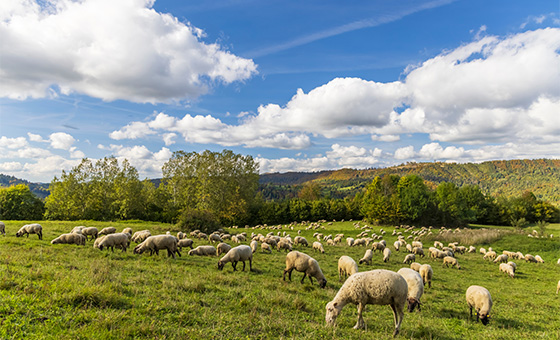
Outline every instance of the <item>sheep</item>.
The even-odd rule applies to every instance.
[[[460,265],[458,263],[457,259],[453,257],[449,256],[445,256],[443,260],[443,265],[447,267],[449,267],[450,264],[452,267],[455,266],[458,268],[456,269],[461,269]]]
[[[193,249],[193,240],[188,238],[178,239],[177,247],[182,250],[183,247],[188,247],[192,249]]]
[[[86,227],[81,230],[81,233],[86,237],[86,241],[88,240],[88,236],[92,236],[91,237],[92,240],[97,238],[98,236],[98,229],[95,227]]]
[[[349,277],[340,289],[332,301],[326,304],[326,314],[325,318],[327,326],[334,326],[336,319],[345,305],[352,303],[358,306],[358,320],[354,328],[357,329],[362,329],[366,327],[362,314],[367,304],[386,305],[390,305],[394,315],[395,329],[392,336],[397,336],[404,316],[404,307],[407,301],[408,287],[406,280],[399,274],[388,270],[378,269],[372,271],[357,273]]]
[[[406,255],[406,256],[403,262],[404,263],[411,263],[415,261],[415,255],[413,254],[410,254]]]
[[[106,235],[116,233],[116,228],[114,227],[107,227],[99,231],[98,235]]]
[[[51,241],[51,244],[68,244],[85,245],[86,239],[84,235],[76,233],[70,233],[66,234],[63,234],[56,238]]]
[[[177,234],[178,241],[179,240],[186,238],[187,238],[187,235],[184,233],[180,231]]]
[[[342,275],[344,275],[345,279],[349,276],[350,276],[358,272],[358,267],[356,263],[351,257],[345,255],[340,257],[338,262],[339,282],[343,281],[342,280]]]
[[[509,258],[508,255],[503,254],[498,256],[497,256],[495,260],[492,262],[497,263],[505,263],[507,262]]]
[[[397,241],[394,242],[394,247],[396,251],[399,251],[401,244],[401,242],[397,240]]]
[[[516,271],[517,267],[516,263],[511,261],[510,261],[506,263],[512,267],[514,272]]]
[[[5,230],[5,226],[4,222],[0,221],[0,233],[5,236],[6,234]]]
[[[504,263],[500,263],[499,268],[500,271],[505,273],[509,275],[512,278],[514,278],[514,269],[511,265]]]
[[[118,247],[122,249],[122,252],[126,252],[129,244],[129,239],[127,234],[119,233],[113,233],[106,235],[99,243],[94,244],[94,247],[103,250],[103,248],[110,248],[113,253],[114,251],[114,247]]]
[[[424,290],[424,285],[423,280],[420,274],[414,270],[409,268],[401,268],[396,272],[404,277],[407,283],[408,287],[408,293],[407,297],[408,305],[408,311],[412,313],[417,305],[419,312],[421,309],[420,299],[423,294]]]
[[[388,262],[390,258],[391,254],[391,250],[390,249],[386,247],[383,252],[383,262]]]
[[[429,287],[431,288],[431,285],[433,273],[432,267],[428,264],[425,264],[420,267],[419,273],[422,277],[424,285],[426,285],[427,282]]]
[[[537,262],[538,263],[544,263],[544,261],[538,254],[537,256],[536,254],[535,259]]]
[[[419,272],[421,265],[420,263],[413,262],[412,264],[411,262],[410,268],[418,272]]]
[[[558,294],[560,290],[560,279],[557,285],[557,290],[556,294],[558,295]]]
[[[385,245],[382,243],[378,242],[374,242],[371,249],[374,251],[379,250],[381,253],[385,249]]]
[[[483,325],[487,325],[489,321],[490,316],[489,316],[492,306],[492,300],[491,296],[489,292],[486,288],[476,285],[472,285],[467,289],[466,294],[466,300],[468,305],[470,309],[470,318],[472,318],[472,309],[475,308],[475,314],[478,322],[479,318]]]
[[[268,243],[264,242],[261,245],[262,252],[265,252],[272,253],[272,249],[270,245]]]
[[[486,254],[487,253],[486,249],[481,247],[479,250],[480,253],[482,254]]]
[[[283,249],[287,251],[292,251],[292,247],[290,243],[285,239],[281,239],[280,242],[277,243],[277,251],[279,251]]]
[[[86,227],[84,226],[77,226],[73,228],[70,233],[76,233],[81,234],[83,229]]]
[[[354,238],[348,237],[346,240],[348,246],[352,246],[354,243]]]
[[[122,232],[123,233],[131,235],[128,237],[131,237],[133,233],[133,232],[132,228],[128,227],[126,228],[124,228]]]
[[[283,280],[285,281],[286,272],[287,273],[291,282],[291,274],[294,269],[297,271],[304,273],[301,282],[303,284],[305,277],[308,276],[312,284],[313,284],[312,276],[316,278],[321,288],[325,288],[327,281],[321,270],[317,261],[308,255],[297,251],[292,251],[287,254],[286,259],[286,268],[283,274]]]
[[[217,234],[213,233],[215,234],[212,234],[208,236],[208,240],[212,242],[212,243],[216,242],[221,243],[222,241],[221,237]]]
[[[222,254],[227,254],[232,247],[228,244],[222,242],[218,244],[216,248],[217,254],[218,256]]]
[[[152,236],[149,230],[143,230],[134,233],[131,239],[131,241],[136,243],[140,243],[144,241],[149,237]]]
[[[560,265],[560,257],[557,262],[558,265]]]
[[[412,245],[410,244],[406,244],[406,248],[409,253],[412,253],[413,251]]]
[[[526,254],[525,257],[526,262],[532,262],[537,263],[537,262],[536,258],[532,255],[530,254]]]
[[[308,247],[307,246],[309,245],[307,239],[305,237],[301,236],[296,236],[294,239],[294,245],[300,245]]]
[[[25,225],[19,229],[20,230],[16,233],[16,237],[22,237],[25,233],[26,237],[29,237],[29,234],[37,234],[39,238],[39,240],[42,240],[42,226],[39,224],[27,224],[29,225]]]
[[[366,249],[364,256],[359,260],[359,264],[361,264],[365,263],[369,265],[371,265],[372,260],[373,256],[373,251],[370,249]]]
[[[483,259],[489,259],[493,260],[495,259],[497,255],[496,252],[489,250],[483,257]]]
[[[425,257],[423,249],[418,247],[414,247],[412,253],[416,255],[421,256],[423,259],[424,255]]]
[[[312,247],[313,249],[318,251],[322,253],[324,253],[325,252],[323,246],[320,242],[316,241],[314,243],[313,241]]]
[[[251,247],[246,245],[240,245],[230,249],[225,256],[222,257],[218,262],[218,269],[222,270],[225,264],[230,262],[232,263],[233,271],[236,271],[236,266],[239,261],[243,262],[243,267],[242,271],[244,271],[246,266],[245,261],[249,261],[250,271],[252,271],[252,263],[253,253]]]
[[[206,246],[199,246],[196,248],[189,251],[188,255],[193,256],[191,255],[204,256],[216,256],[217,252],[216,248],[212,246],[208,245]]]
[[[251,248],[253,253],[255,253],[257,250],[258,246],[258,242],[257,240],[253,240],[250,242],[250,246]]]
[[[354,241],[351,246],[365,246],[366,244],[366,239],[362,238],[361,238],[354,240]]]
[[[154,252],[159,256],[159,250],[167,249],[168,255],[173,257],[175,260],[175,252],[181,257],[181,254],[177,246],[178,240],[175,236],[169,235],[155,235],[147,238],[141,243],[137,245],[134,249],[133,254],[141,254],[145,251],[149,250],[151,256]]]

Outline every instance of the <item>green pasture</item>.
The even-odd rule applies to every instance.
[[[26,221],[5,221],[7,236],[0,236],[0,339],[353,339],[390,339],[394,328],[392,312],[388,306],[368,305],[364,313],[367,330],[353,330],[357,315],[354,305],[346,305],[333,329],[325,326],[325,306],[335,295],[342,284],[338,281],[337,262],[340,255],[349,255],[358,262],[365,252],[365,247],[329,246],[324,242],[325,254],[314,252],[311,248],[295,247],[317,259],[328,281],[326,289],[320,289],[315,280],[312,286],[307,278],[303,285],[299,282],[303,274],[294,271],[291,282],[282,281],[286,253],[274,250],[272,254],[254,253],[253,271],[233,271],[230,263],[221,272],[217,268],[218,257],[187,256],[188,249],[183,249],[181,257],[173,261],[163,250],[159,256],[134,255],[130,248],[126,253],[94,250],[91,240],[84,246],[49,244],[52,239],[78,225],[94,226],[99,229],[114,225],[118,231],[130,226],[134,231],[148,229],[154,234],[178,231],[172,225],[139,221],[125,222],[103,222],[85,221],[71,222],[41,221],[44,235],[42,241],[35,235],[16,239],[15,233]],[[556,264],[560,254],[560,224],[547,226],[554,238],[532,238],[513,232],[511,228],[500,228],[507,232],[488,243],[483,240],[476,244],[477,253],[456,255],[462,270],[442,267],[441,263],[427,257],[416,262],[432,264],[434,272],[432,288],[426,288],[422,299],[422,312],[406,313],[398,339],[560,339],[560,295],[556,295],[556,288],[560,275],[560,265]],[[517,260],[518,269],[514,280],[499,272],[497,264],[483,260],[477,249],[492,247],[500,254],[503,249],[541,255],[545,264],[527,263]],[[472,284],[485,286],[491,293],[494,303],[488,327],[470,319],[465,299],[465,290]],[[244,231],[250,233],[287,232],[294,238],[299,230],[312,244],[314,231],[325,235],[341,233],[354,238],[360,231],[350,222],[337,222],[318,230],[305,230],[306,226],[284,227],[280,230],[226,229],[232,234]],[[399,270],[406,253],[393,251],[393,227],[383,227],[386,231],[385,239],[393,253],[389,263],[383,263],[381,253],[375,253],[372,266],[359,266],[360,272],[375,269]],[[433,234],[429,241],[424,239],[424,250],[433,245]],[[484,232],[485,226],[475,226],[476,232]],[[209,243],[195,239],[195,246]],[[369,228],[379,234],[380,227]]]

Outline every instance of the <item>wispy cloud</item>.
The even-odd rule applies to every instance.
[[[395,13],[356,21],[329,29],[296,38],[292,40],[272,46],[266,47],[248,52],[247,55],[251,58],[261,57],[311,43],[316,41],[361,29],[374,27],[393,22],[401,19],[406,16],[428,9],[439,7],[455,1],[456,0],[436,0],[425,3],[418,6],[405,9]]]

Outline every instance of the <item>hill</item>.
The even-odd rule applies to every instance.
[[[268,174],[261,175],[261,185],[271,192],[276,185],[280,191],[287,186],[297,186],[310,181],[320,184],[323,189],[323,193],[333,197],[341,197],[350,196],[363,189],[376,175],[381,177],[393,174],[403,176],[414,174],[422,177],[429,186],[435,188],[440,182],[452,182],[459,186],[468,185],[478,185],[484,193],[496,196],[502,195],[506,197],[517,196],[526,191],[532,191],[537,198],[550,202],[556,206],[560,205],[560,159],[539,159],[532,160],[491,161],[480,163],[445,163],[441,162],[427,163],[409,163],[387,168],[376,168],[360,170],[350,169],[345,169],[312,173],[302,173]],[[276,192],[275,197],[282,196]]]
[[[31,182],[11,176],[0,174],[0,187],[8,187],[14,185],[23,184],[28,186],[33,193],[42,199],[46,198],[50,194],[49,189],[49,183],[35,183]]]

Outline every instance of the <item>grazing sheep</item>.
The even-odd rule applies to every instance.
[[[334,326],[336,319],[345,305],[352,303],[358,306],[358,320],[354,328],[357,329],[362,329],[366,327],[362,314],[367,304],[386,305],[390,305],[394,315],[395,329],[392,336],[398,335],[404,315],[404,307],[407,301],[408,287],[406,280],[399,274],[388,270],[379,269],[366,272],[357,273],[349,277],[340,289],[332,301],[326,305],[326,315],[325,319],[328,326]]]
[[[511,265],[504,263],[500,263],[499,268],[500,271],[505,273],[509,275],[512,278],[514,278],[515,273],[514,275],[515,270],[514,269]]]
[[[285,239],[281,239],[280,242],[277,243],[277,251],[279,251],[283,249],[287,251],[292,251],[292,247],[289,241]]]
[[[365,246],[366,244],[366,239],[362,238],[361,238],[354,240],[354,241],[351,246]]]
[[[208,236],[208,240],[212,242],[212,243],[216,242],[221,243],[222,241],[221,237],[217,234],[213,233],[215,234],[212,234]]]
[[[26,235],[26,237],[29,237],[29,234],[37,234],[39,238],[39,240],[42,240],[42,226],[39,224],[27,224],[29,225],[25,225],[19,229],[20,230],[16,233],[16,237],[20,237],[24,235]]]
[[[5,226],[4,222],[0,221],[0,233],[5,236],[6,234],[5,230]]]
[[[390,249],[386,247],[383,252],[383,262],[388,262],[390,258],[391,254],[391,250]]]
[[[514,272],[516,271],[517,267],[516,263],[511,261],[507,262],[507,264],[511,266],[512,266]]]
[[[101,250],[105,248],[110,248],[113,253],[114,251],[114,247],[122,248],[122,252],[126,252],[129,244],[129,238],[127,234],[119,233],[112,233],[107,235],[99,242],[94,243],[94,247],[95,247]]]
[[[420,274],[423,280],[424,285],[426,285],[427,282],[428,284],[428,285],[431,289],[431,285],[433,273],[432,267],[428,264],[425,264],[420,267],[419,275]]]
[[[265,252],[272,253],[272,249],[270,245],[268,243],[264,242],[260,244],[262,245],[261,246],[262,252]]]
[[[314,243],[313,241],[312,247],[313,249],[318,251],[322,253],[325,253],[323,246],[320,242],[316,241]]]
[[[51,241],[51,244],[68,244],[85,245],[86,239],[84,235],[77,233],[70,233],[66,234],[63,234],[56,238]]]
[[[419,256],[423,258],[425,256],[424,253],[423,249],[418,247],[414,247],[412,251],[412,253]]]
[[[221,258],[218,262],[218,269],[222,270],[225,264],[230,262],[232,263],[233,271],[236,271],[236,266],[239,261],[243,262],[243,272],[246,266],[245,261],[249,261],[250,269],[252,272],[252,263],[253,253],[251,247],[246,245],[240,245],[229,250],[226,255]]]
[[[342,276],[344,275],[345,279],[349,276],[350,276],[358,272],[358,267],[356,263],[351,257],[345,255],[340,257],[338,262],[339,282],[343,281],[342,280]]]
[[[546,262],[538,255],[537,256],[536,254],[535,259],[537,262],[538,263],[542,263]]]
[[[419,272],[421,265],[420,263],[413,262],[412,264],[411,262],[410,268],[418,272]]]
[[[482,254],[486,254],[487,253],[486,249],[481,247],[479,250],[480,253]]]
[[[123,233],[131,235],[128,237],[131,237],[133,233],[133,232],[132,228],[128,227],[126,228],[124,228],[122,232]]]
[[[468,305],[470,309],[470,316],[472,319],[472,309],[475,308],[475,314],[478,322],[479,318],[483,325],[487,325],[489,322],[489,314],[493,305],[491,296],[489,292],[486,288],[476,285],[472,285],[467,289],[466,294],[466,300]]]
[[[148,237],[152,236],[149,230],[143,230],[134,233],[131,239],[131,241],[136,243],[140,243],[146,240]]]
[[[497,255],[495,251],[489,250],[483,257],[483,259],[489,259],[493,260],[495,259]]]
[[[413,251],[412,245],[410,244],[406,244],[406,248],[409,253],[412,253]]]
[[[73,228],[70,233],[76,233],[81,234],[83,229],[86,227],[84,226],[77,226]]]
[[[172,256],[175,260],[175,253],[181,256],[177,246],[178,240],[175,236],[171,235],[155,235],[147,238],[141,243],[137,245],[134,249],[133,254],[141,254],[146,251],[150,251],[151,256],[154,252],[159,256],[159,250],[166,249],[168,253],[168,256]]]
[[[456,269],[461,269],[460,265],[458,263],[457,259],[453,257],[449,256],[445,256],[443,260],[443,266],[449,267],[450,264],[451,266],[451,267],[455,266],[458,268]]]
[[[406,256],[403,262],[404,263],[411,263],[415,261],[415,255],[413,254],[410,254],[406,255]]]
[[[313,282],[312,277],[316,278],[318,282],[320,287],[323,288],[326,286],[327,281],[321,270],[317,261],[308,255],[297,251],[292,251],[287,254],[286,259],[286,268],[283,274],[283,280],[285,281],[286,272],[287,273],[291,282],[291,274],[294,269],[297,271],[304,273],[301,282],[303,284],[305,277],[308,276],[312,284]]]
[[[92,240],[97,238],[98,236],[98,229],[95,227],[86,227],[81,230],[81,233],[86,237],[86,241],[88,240],[88,236],[92,236],[91,237]]]
[[[308,247],[307,246],[309,245],[307,239],[305,237],[301,236],[296,236],[294,239],[294,245],[300,245]]]
[[[422,242],[418,241],[413,241],[412,244],[413,249],[414,247],[423,248],[423,246]]]
[[[495,260],[492,262],[497,263],[505,263],[507,262],[509,258],[508,255],[503,254],[498,256],[497,256]]]
[[[470,253],[475,253],[476,251],[476,247],[472,246],[470,246],[467,252]]]
[[[397,240],[397,241],[394,242],[394,247],[396,251],[399,251],[401,244],[401,242]]]
[[[348,246],[353,246],[355,240],[353,239],[355,238],[348,237],[346,240]]]
[[[257,251],[258,245],[258,241],[256,240],[254,240],[250,242],[250,246],[252,250],[253,254],[254,253]]]
[[[216,248],[218,256],[222,254],[227,254],[232,248],[230,245],[222,242],[223,243],[219,243]]]
[[[560,290],[560,279],[557,285],[557,290],[556,294],[558,295],[558,294]]]
[[[379,250],[381,253],[385,249],[385,245],[382,243],[378,242],[374,242],[371,249],[374,251]]]
[[[98,235],[106,235],[116,233],[116,228],[114,227],[108,227],[106,228],[105,228],[100,231],[99,231]]]
[[[188,238],[178,239],[177,247],[182,250],[183,247],[188,247],[192,249],[193,249],[193,240]]]
[[[525,257],[526,262],[530,262],[537,263],[537,262],[536,258],[532,255],[530,254],[526,254]]]
[[[177,237],[180,241],[181,240],[188,237],[187,236],[185,233],[184,233],[180,231],[177,233]]]
[[[199,246],[189,251],[188,255],[207,256],[216,256],[217,252],[216,248],[212,246],[208,245],[206,246]]]
[[[424,285],[423,280],[420,274],[414,270],[409,268],[400,268],[397,273],[403,276],[407,282],[408,288],[408,293],[407,297],[408,305],[408,311],[412,313],[417,305],[419,312],[421,309],[420,299],[423,294],[424,290]]]
[[[372,260],[373,256],[373,251],[370,249],[366,249],[366,251],[363,257],[359,260],[359,264],[367,263],[365,264],[370,265],[371,265]]]

